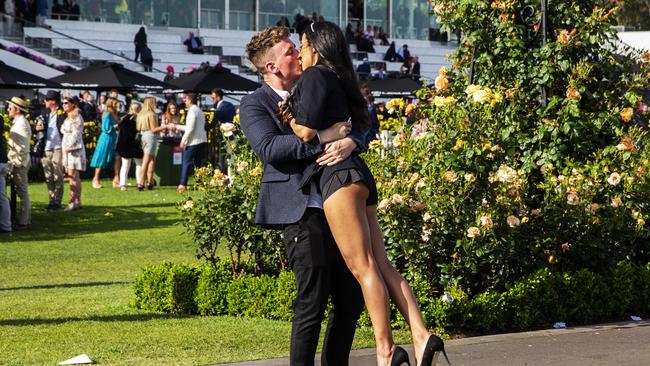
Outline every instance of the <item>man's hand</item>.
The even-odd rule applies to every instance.
[[[179,145],[179,146],[182,151],[185,147],[186,146],[185,143],[181,142]]]
[[[330,166],[335,165],[339,163],[349,157],[353,151],[357,148],[357,144],[351,138],[348,137],[332,142],[326,144],[323,153],[317,158],[317,164]]]

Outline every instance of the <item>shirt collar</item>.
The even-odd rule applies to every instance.
[[[270,88],[284,100],[286,100],[290,94],[290,92],[285,90],[280,90],[273,87],[269,85]]]

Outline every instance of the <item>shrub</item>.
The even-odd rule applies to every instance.
[[[441,70],[434,86],[421,88],[415,112],[400,100],[390,101],[386,107],[404,116],[395,128],[396,138],[389,144],[373,143],[373,149],[364,156],[375,176],[380,193],[379,216],[390,256],[402,271],[426,277],[438,291],[456,283],[472,296],[491,289],[505,291],[508,285],[548,267],[554,272],[575,272],[584,267],[596,273],[606,273],[624,258],[647,262],[650,231],[646,223],[650,206],[650,159],[647,96],[642,91],[650,88],[647,74],[650,69],[650,54],[620,49],[611,28],[613,3],[594,0],[559,2],[548,7],[548,42],[541,42],[539,0],[500,1],[484,0],[431,0],[439,20],[447,27],[463,31],[463,39],[451,59],[453,68]],[[532,318],[515,319],[522,327],[536,318],[531,312]]]
[[[297,292],[297,288],[294,273],[291,271],[281,271],[277,277],[276,284],[275,298],[276,306],[272,313],[273,320],[274,319],[286,321],[291,321],[294,316],[293,305]]]
[[[256,276],[248,274],[244,274],[236,278],[229,284],[227,297],[228,307],[228,314],[234,316],[239,316],[269,319],[274,319],[274,312],[277,307],[276,292],[276,281],[273,277],[266,275]]]
[[[155,311],[179,314],[192,314],[196,313],[196,304],[194,299],[198,276],[198,270],[193,266],[186,264],[173,264],[169,262],[165,262],[160,265],[155,265],[145,266],[140,274],[136,278],[134,285],[135,298],[133,304],[136,308]]]
[[[257,272],[276,273],[285,261],[282,258],[282,243],[279,231],[263,229],[255,223],[255,211],[262,172],[261,165],[241,133],[235,133],[227,142],[227,148],[231,169],[225,172],[207,167],[197,169],[195,173],[195,184],[185,200],[179,203],[183,224],[192,237],[196,247],[197,258],[202,258],[215,265],[220,259],[217,254],[219,246],[225,246],[230,254],[231,272],[235,275],[253,267]]]
[[[196,301],[199,314],[204,315],[224,315],[228,313],[228,304],[227,300],[228,294],[228,288],[233,278],[231,272],[232,266],[228,260],[221,260],[216,265],[210,264],[206,264],[201,268],[201,272],[199,276],[195,299]]]

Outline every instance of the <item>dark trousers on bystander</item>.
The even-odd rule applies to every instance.
[[[194,170],[197,167],[199,167],[203,164],[204,160],[207,143],[201,143],[196,145],[186,146],[182,156],[182,161],[181,176],[180,185],[186,186],[189,176]]]

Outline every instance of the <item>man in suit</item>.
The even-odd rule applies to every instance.
[[[67,116],[60,107],[60,93],[51,89],[45,96],[45,102],[46,110],[37,120],[35,128],[36,143],[34,149],[36,154],[41,157],[41,161],[48,190],[49,198],[49,203],[46,209],[51,210],[56,210],[61,209],[61,202],[63,194],[64,184],[64,169],[62,163],[62,154],[61,141],[62,137],[60,129]]]
[[[264,165],[264,170],[257,207],[256,222],[266,227],[283,229],[286,253],[291,267],[295,275],[298,290],[294,304],[295,315],[292,326],[290,357],[290,365],[313,365],[321,323],[330,294],[333,306],[330,311],[322,352],[322,365],[347,365],[357,320],[363,308],[363,299],[359,285],[345,264],[328,227],[322,207],[322,198],[316,189],[301,190],[300,185],[304,168],[315,159],[319,164],[334,164],[346,158],[359,146],[363,146],[363,135],[353,130],[353,138],[348,137],[326,144],[321,144],[330,140],[331,132],[340,128],[340,123],[327,130],[319,131],[319,135],[309,142],[303,142],[293,134],[292,130],[277,119],[278,103],[289,95],[289,91],[302,73],[295,44],[290,40],[288,28],[272,27],[255,34],[246,48],[247,56],[263,76],[264,84],[252,94],[243,98],[240,107],[241,127],[249,142]]]
[[[225,100],[224,99],[224,92],[220,89],[216,88],[211,91],[211,97],[213,102],[213,106],[215,110],[214,116],[208,125],[208,129],[213,128],[219,124],[228,122],[232,122],[236,114],[236,109],[233,104]]]

